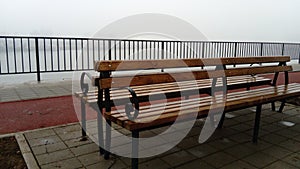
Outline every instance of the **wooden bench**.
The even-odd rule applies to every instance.
[[[172,124],[178,117],[180,111],[180,121],[187,121],[196,116],[199,118],[206,117],[210,111],[217,112],[223,109],[222,116],[219,127],[222,126],[226,112],[256,106],[256,114],[254,126],[253,142],[257,142],[258,133],[262,104],[273,103],[276,101],[283,101],[278,111],[282,111],[285,103],[285,99],[300,95],[300,84],[288,84],[288,72],[293,69],[285,63],[290,62],[290,57],[286,56],[273,56],[271,57],[222,58],[216,59],[199,59],[165,60],[125,61],[100,61],[95,63],[95,70],[101,73],[99,78],[91,78],[99,89],[94,91],[87,91],[88,87],[83,82],[83,93],[76,93],[82,100],[82,106],[89,104],[94,108],[99,107],[100,111],[98,114],[98,135],[100,147],[100,153],[103,154],[105,159],[109,158],[109,151],[104,151],[103,146],[106,150],[110,150],[110,129],[106,127],[106,144],[104,145],[103,141],[102,114],[109,125],[113,122],[131,132],[133,138],[138,138],[140,131]],[[163,94],[168,98],[181,98],[170,100],[163,104],[156,102],[151,102],[151,106],[140,103],[149,101],[149,97]],[[280,72],[284,72],[285,78],[285,85],[276,85],[277,79]],[[138,153],[138,142],[133,141],[132,146],[132,155],[136,157]],[[268,79],[255,75],[265,74],[267,73],[275,73],[272,82]],[[111,109],[115,104],[117,99],[120,104],[125,104],[123,109],[117,111]],[[123,72],[130,71],[139,71],[144,70],[143,74],[139,74],[131,76]],[[138,168],[138,158],[132,158],[132,168]],[[82,109],[83,125],[83,132],[85,128],[84,109]],[[182,69],[182,71],[169,72],[167,71],[172,68]],[[194,69],[188,72],[186,68],[200,68],[201,66],[208,69]],[[200,93],[209,93],[206,96],[194,97]],[[246,88],[247,90],[234,91],[230,90],[239,88]],[[260,86],[260,88],[251,89],[252,86]],[[271,109],[275,110],[274,103]],[[269,65],[269,63],[274,63],[277,65]],[[132,103],[127,103],[129,98]],[[249,66],[257,63],[257,66]],[[162,69],[165,71],[154,71]],[[213,66],[216,69],[209,69]],[[82,78],[87,74],[83,74]]]

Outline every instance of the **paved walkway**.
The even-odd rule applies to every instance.
[[[140,159],[139,168],[156,168],[160,169],[173,168],[188,169],[195,168],[212,169],[216,168],[229,169],[257,169],[261,168],[268,169],[293,169],[300,168],[300,108],[292,105],[287,105],[283,114],[270,111],[269,104],[263,109],[262,125],[260,129],[259,141],[257,145],[251,142],[254,117],[254,113],[253,109],[248,109],[232,112],[227,115],[223,129],[217,130],[209,140],[203,144],[198,143],[199,134],[203,125],[203,120],[198,120],[186,138],[175,147],[163,154],[148,158]],[[114,156],[109,160],[104,160],[103,157],[98,155],[98,146],[91,139],[97,139],[96,132],[96,121],[89,121],[88,126],[89,140],[80,142],[81,136],[80,124],[78,123],[26,132],[21,134],[24,138],[22,147],[29,146],[36,163],[33,168],[82,168],[91,169],[95,168],[102,169],[114,168],[119,169],[126,168],[130,168],[130,159],[118,156]],[[112,149],[130,149],[130,144],[119,139],[117,133],[112,133]],[[165,127],[140,133],[144,137],[156,135],[167,128]],[[156,149],[163,145],[158,144],[148,147],[148,149]],[[174,131],[174,137],[181,131]],[[128,134],[122,130],[118,131]]]
[[[44,98],[60,96],[71,95],[72,93],[72,82],[73,81],[70,80],[66,81],[53,82],[31,83],[26,83],[8,86],[6,85],[0,85],[0,102],[16,101],[23,100],[33,99]]]
[[[239,168],[255,169],[262,168],[269,169],[280,168],[293,169],[300,168],[300,107],[288,104],[282,114],[270,111],[270,104],[264,107],[258,145],[251,143],[254,114],[253,109],[247,109],[228,113],[222,130],[217,130],[211,138],[203,144],[198,143],[199,134],[203,125],[203,120],[198,120],[186,138],[177,145],[166,153],[149,158],[140,159],[139,168],[159,168],[163,169],[168,168],[199,168],[208,169],[220,168],[224,169]],[[89,169],[96,168],[100,169],[107,168],[130,168],[130,159],[114,155],[110,160],[104,160],[103,157],[98,155],[98,149],[96,144],[91,140],[97,140],[96,121],[89,121],[88,126],[89,140],[80,142],[81,136],[80,124],[77,123],[23,132],[15,134],[25,159],[30,168],[84,168]],[[12,87],[0,86],[0,90],[1,102],[66,95],[71,95],[71,81],[64,81],[56,83],[24,84]],[[129,144],[118,139],[118,135],[113,133],[113,139],[112,144],[114,149],[123,149],[130,148]],[[142,136],[154,136],[167,128],[159,128],[141,133]],[[158,145],[146,148],[150,149],[159,148],[164,145]],[[181,131],[174,131],[174,136]],[[121,132],[128,134],[123,130],[118,130]]]

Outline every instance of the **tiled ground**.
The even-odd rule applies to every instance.
[[[1,85],[0,83],[0,102],[16,101],[21,100],[35,99],[40,98],[44,98],[60,96],[71,95],[72,93],[72,81],[70,80],[66,80],[68,81],[64,81],[49,83],[51,82],[39,83],[26,83],[14,85]]]
[[[300,106],[286,105],[283,115],[269,110],[270,105],[265,105],[263,111],[258,144],[251,143],[252,135],[252,129],[254,122],[254,109],[246,109],[228,113],[223,129],[215,131],[213,135],[209,140],[202,144],[198,143],[199,134],[202,128],[204,121],[198,120],[188,135],[177,146],[162,154],[147,158],[140,159],[139,168],[154,168],[158,169],[173,168],[189,169],[194,168],[212,169],[216,168],[227,169],[254,169],[258,168],[273,169],[293,169],[300,168]],[[24,134],[38,163],[41,168],[85,168],[89,169],[96,168],[100,169],[113,168],[119,169],[126,168],[130,168],[130,159],[128,158],[113,155],[110,160],[104,160],[103,157],[98,155],[98,150],[97,145],[90,139],[97,139],[97,133],[95,120],[88,123],[88,131],[91,137],[86,141],[80,141],[81,136],[80,125],[76,124],[69,125],[29,132]],[[131,151],[129,142],[120,139],[119,134],[112,132],[112,149],[120,150],[124,149],[126,153]],[[159,145],[166,139],[173,140],[166,136],[162,136],[157,142],[151,142],[152,144],[141,146],[145,150],[155,150],[163,147],[165,145]],[[140,133],[142,137],[154,136],[168,128],[168,127],[159,128]],[[179,135],[180,130],[174,130],[171,135],[174,136]],[[121,129],[123,133],[128,134],[128,132]],[[282,123],[284,121],[293,123]]]

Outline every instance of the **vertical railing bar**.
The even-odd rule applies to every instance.
[[[202,50],[201,54],[202,52],[201,58],[204,58],[205,52],[205,45],[206,47],[205,42],[202,42]]]
[[[84,58],[83,45],[83,39],[81,39],[81,56],[82,58],[81,69],[84,70]]]
[[[124,46],[123,44],[124,48],[124,50],[123,55],[124,53],[124,58],[122,59],[126,60],[126,41],[123,41]]]
[[[108,41],[109,45],[108,43],[109,47],[108,45],[109,51],[109,60],[112,60],[112,56],[111,45],[111,40]]]
[[[53,41],[54,40],[50,39],[50,43],[51,57],[51,71],[55,70],[54,69],[54,66],[53,61],[54,63],[53,58]]]
[[[45,71],[47,71],[47,63],[46,50],[46,42],[44,41],[46,41],[44,37],[43,39],[44,53],[44,61]]]
[[[75,39],[75,52],[76,66],[76,70],[78,70],[78,39]]]
[[[235,42],[234,45],[234,57],[237,57],[237,42]]]
[[[128,56],[129,60],[130,60],[134,59],[132,55],[131,57],[131,52],[132,54],[131,49],[131,41],[129,41],[131,40],[127,41],[128,45]]]
[[[72,42],[71,44],[72,39],[69,39],[69,44],[70,54],[69,52],[70,56],[70,69],[68,70],[73,70],[72,59]]]
[[[60,60],[59,49],[60,51],[59,43],[59,39],[57,39],[57,59],[58,63],[57,61],[58,65],[58,71],[60,71]]]
[[[144,60],[144,41],[140,41],[141,45],[140,48],[141,46],[141,57],[140,59],[138,55],[138,59]]]
[[[66,52],[65,43],[65,39],[63,39],[63,49],[64,53],[63,51],[64,55],[64,71],[66,71]]]
[[[148,42],[146,40],[145,44],[145,48],[146,52],[145,50],[146,60],[148,57],[148,47],[147,49],[148,45]]]
[[[8,45],[7,38],[5,38],[6,54],[7,64],[6,62],[7,66],[7,72],[10,73],[9,64],[9,58],[8,49]]]
[[[172,56],[172,44],[171,43],[173,42],[169,42],[169,57],[171,60]]]
[[[168,59],[168,42],[165,42],[165,52],[166,50],[165,55],[165,59]]]
[[[153,59],[152,54],[152,41],[150,41],[149,44],[149,59]]]
[[[186,58],[185,49],[186,45],[185,47],[185,42],[182,42],[182,58],[186,59],[184,58]]]
[[[102,41],[103,47],[103,60],[105,60],[105,40]]]
[[[39,39],[37,38],[35,38],[35,45],[36,57],[36,61],[37,75],[37,81],[40,82],[41,80],[40,73],[40,69],[39,54]]]
[[[100,40],[98,40],[98,59],[99,61],[101,57],[100,56]]]
[[[114,44],[114,53],[115,57],[114,55],[115,59],[114,57],[115,61],[117,58],[117,41],[115,39]]]
[[[17,63],[16,52],[15,39],[14,37],[13,39],[13,54],[14,58],[15,70],[16,74],[17,72]]]
[[[24,56],[23,43],[23,38],[20,38],[21,48],[21,52],[22,66],[22,72],[24,72]],[[1,72],[1,67],[0,70]]]
[[[122,59],[122,55],[121,57],[122,51],[121,53],[122,47],[121,49],[122,45],[121,47],[122,43],[121,42],[123,41],[119,41],[118,45],[119,43],[119,57],[121,61]]]
[[[87,69],[91,68],[90,67],[90,63],[89,65],[90,59],[90,49],[89,44],[90,40],[88,39],[86,39],[87,43]]]
[[[93,63],[95,60],[95,40],[92,40],[93,44],[92,48],[93,52]]]
[[[299,43],[298,47],[299,51],[298,49],[299,52],[298,57],[298,64],[300,64],[300,45]]]
[[[30,38],[28,38],[28,44],[27,42],[28,51],[29,63],[29,67],[30,73],[32,69],[31,66],[31,61],[30,48]]]

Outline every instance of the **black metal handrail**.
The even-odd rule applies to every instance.
[[[36,73],[38,82],[41,80],[41,73],[52,72],[58,72],[88,70],[92,70],[94,60],[107,60],[158,59],[163,59],[198,58],[231,57],[263,56],[282,55],[290,55],[292,60],[297,60],[300,64],[300,43],[259,42],[237,42],[215,41],[183,41],[161,40],[111,39],[86,38],[80,37],[52,37],[30,36],[0,36],[0,75],[31,73]]]

